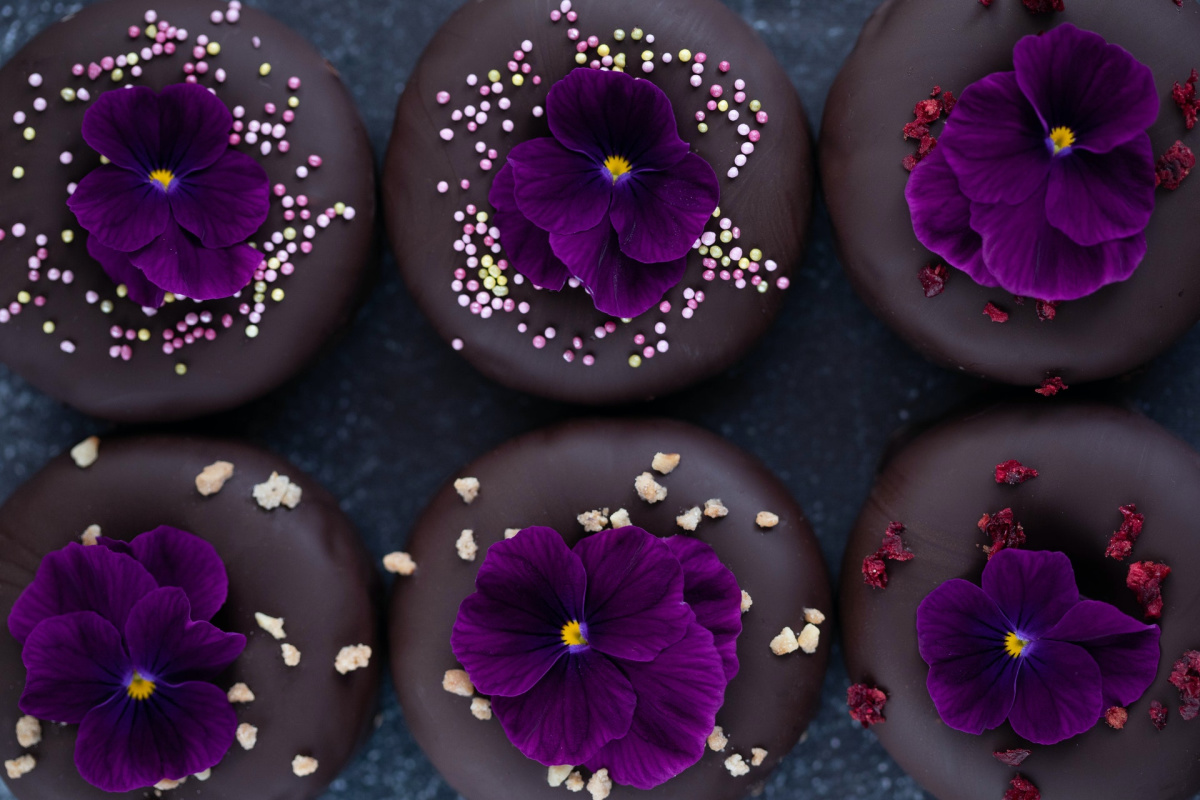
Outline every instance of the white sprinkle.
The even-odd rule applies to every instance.
[[[42,76],[38,73],[32,73],[28,79],[29,85],[35,88],[40,87],[42,84],[43,80]]]
[[[308,177],[309,171],[307,167],[303,165],[301,165],[296,168],[296,175],[298,179],[304,179]]]

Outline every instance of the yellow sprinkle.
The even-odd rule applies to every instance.
[[[23,136],[26,141],[31,141],[35,138],[36,134],[34,128],[30,127],[26,127],[23,132]]]
[[[758,284],[756,288],[759,293],[766,293],[768,290],[768,285],[766,281],[763,281]]]
[[[280,260],[276,257],[272,256],[267,262],[268,268],[277,270],[281,265]]]
[[[612,68],[612,72],[624,73],[623,64],[619,66],[615,64]]]
[[[126,58],[129,65],[132,66],[138,64],[139,58],[137,54],[132,52],[127,54]]]
[[[119,68],[115,68],[111,73],[110,78],[115,82],[119,82],[123,80],[124,76],[123,69]]]
[[[156,25],[151,24],[146,27],[145,31],[145,35],[149,38],[156,38],[158,30]]]
[[[755,261],[760,261],[762,258],[762,253],[760,249],[754,248],[749,251],[749,256],[750,260]]]
[[[725,100],[721,100],[718,104],[718,110],[723,113],[728,110],[729,106],[728,102]]]
[[[295,228],[290,226],[284,229],[283,234],[284,238],[289,241],[294,240],[297,234]]]
[[[56,327],[54,321],[49,321],[44,322],[42,328],[44,333],[48,334],[52,334]]]
[[[251,324],[245,328],[245,333],[248,338],[253,338],[257,337],[259,333],[259,329],[257,325]]]
[[[614,58],[614,68],[623,68],[626,64],[626,55],[623,53],[618,53]]]
[[[265,293],[256,293],[251,297],[255,303],[259,303],[264,302],[265,298]]]
[[[733,237],[732,232],[728,230],[723,230],[720,235],[720,239],[723,243],[727,243],[731,242]]]
[[[631,35],[634,40],[642,40],[644,33],[641,28],[635,27],[632,32]]]
[[[606,56],[610,54],[610,47],[606,44],[602,44],[597,47],[597,53],[602,57]]]
[[[12,171],[12,178],[19,180],[24,177],[25,171],[23,167],[19,166],[15,166]]]
[[[484,288],[488,290],[495,288],[496,284],[495,278],[491,276],[486,276],[483,281]]]
[[[646,50],[641,53],[641,57],[643,61],[652,61],[654,57],[654,52],[650,50]]]
[[[345,210],[346,206],[344,202],[338,201],[334,206],[335,214],[339,216],[343,214]]]
[[[761,102],[756,99],[750,101],[749,105],[749,109],[753,112],[758,112],[761,108]]]
[[[626,35],[625,31],[622,29],[616,29],[613,34],[615,40],[619,41],[623,41]]]
[[[182,376],[186,374],[188,370],[187,365],[181,362],[175,365],[174,370],[177,375]]]
[[[174,303],[177,299],[173,293],[167,292],[164,296],[164,303]]]
[[[709,249],[706,245],[701,245],[699,249],[699,254],[703,256],[708,254]]]
[[[121,284],[117,286],[116,291],[117,296],[123,298],[128,295],[128,289],[125,284]]]
[[[260,293],[267,291],[267,285],[265,281],[257,281],[254,286],[255,292]]]
[[[707,123],[702,122],[698,124],[697,128],[700,133],[705,133],[708,131],[708,127]]]
[[[31,300],[31,296],[29,292],[23,290],[18,292],[17,297],[18,302],[22,304],[28,304]]]
[[[507,287],[502,285],[503,286],[497,286],[493,291],[494,295],[498,297],[506,297],[509,291]]]
[[[691,60],[692,56],[691,51],[685,48],[680,50],[678,54],[678,59],[683,62],[687,62]]]
[[[75,89],[68,87],[61,89],[60,95],[65,102],[73,102],[76,98]]]
[[[483,211],[479,211],[476,215],[477,222],[486,222],[488,217],[487,212]],[[491,256],[484,256],[489,258]]]
[[[478,276],[482,279],[488,277],[488,271],[482,268],[477,271]]]
[[[721,265],[727,267],[731,265],[731,260],[727,255],[721,259]]]
[[[490,268],[495,264],[493,257],[489,254],[484,254],[479,262],[483,265],[482,266]]]
[[[743,269],[747,269],[750,264],[750,259],[743,256],[738,262],[739,268]]]
[[[72,242],[74,238],[74,231],[70,229],[66,229],[61,232],[61,238],[63,242],[68,244]]]
[[[289,107],[294,109],[297,108],[300,103],[299,98],[295,96],[291,96],[288,100]]]
[[[524,79],[523,75],[518,73],[512,75],[511,83],[515,86],[519,86],[523,85]]]
[[[284,298],[285,294],[283,289],[277,287],[272,291],[271,296],[272,300],[276,302],[281,302]]]
[[[495,69],[491,69],[487,74],[488,80],[493,83],[498,82],[501,77],[501,73]]]
[[[101,301],[100,306],[102,313],[109,314],[112,312],[114,307],[112,302],[108,299]]]
[[[487,268],[487,275],[496,278],[500,277],[500,270],[498,266],[494,265]]]
[[[259,74],[264,77],[270,74],[271,70],[271,66],[270,63],[265,62],[259,66]]]
[[[715,258],[719,258],[722,256],[723,252],[721,247],[717,245],[714,245],[709,248],[709,255]]]
[[[210,42],[206,47],[206,52],[211,56],[217,56],[221,51],[221,45],[217,42]]]
[[[719,218],[721,214],[721,210],[719,206],[712,211],[712,216],[715,218]]]
[[[575,54],[575,59],[576,63],[582,65],[587,63],[587,57],[585,53],[580,52]]]
[[[629,366],[635,368],[640,367],[642,360],[641,356],[637,354],[634,354],[629,357],[628,362]]]
[[[138,340],[144,342],[149,341],[151,337],[151,333],[149,329],[143,328],[138,331],[137,336]]]
[[[101,154],[100,159],[102,165],[107,165],[111,163],[109,159],[105,156]]]
[[[496,281],[499,287],[503,287],[507,285],[508,280],[506,276],[502,275],[496,277]]]

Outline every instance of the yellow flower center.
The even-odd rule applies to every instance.
[[[1074,145],[1076,141],[1076,137],[1073,131],[1069,127],[1061,126],[1052,129],[1050,133],[1050,140],[1053,145],[1055,154]]]
[[[164,190],[168,189],[174,178],[173,174],[170,170],[162,169],[156,169],[151,172],[149,176],[150,180],[156,182],[160,183]]]
[[[618,155],[613,155],[606,158],[604,162],[605,168],[610,172],[614,185],[620,176],[629,172],[632,170],[632,165],[625,157]]]
[[[1029,643],[1019,638],[1015,632],[1010,632],[1005,636],[1004,644],[1006,653],[1013,658],[1021,657],[1024,647]]]
[[[581,625],[579,621],[573,620],[564,625],[561,631],[562,642],[569,646],[579,646],[589,644],[583,635]]]
[[[139,673],[135,672],[127,689],[128,696],[135,701],[142,701],[146,700],[154,694],[156,688],[155,683],[142,677]]]

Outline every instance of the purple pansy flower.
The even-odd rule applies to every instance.
[[[913,172],[905,191],[918,240],[983,286],[998,286],[1017,295],[1052,301],[1079,299],[1108,284],[1129,279],[1148,249],[1144,232],[1155,206],[1155,159],[1147,129],[1158,118],[1159,102],[1151,71],[1124,49],[1068,23],[1043,34],[1024,37],[1014,46],[1014,71],[993,73],[964,90],[936,147]]]
[[[1008,720],[1017,735],[1036,744],[1054,744],[1093,728],[1108,707],[1128,705],[1140,698],[1154,679],[1159,664],[1159,627],[1143,624],[1106,603],[1080,598],[1070,560],[1063,553],[1004,549],[988,561],[982,573],[982,587],[958,578],[941,584],[922,601],[916,614],[920,656],[930,665],[927,688],[941,719],[953,729],[977,735]]]
[[[670,101],[654,83],[614,71],[582,68],[573,70],[550,89],[544,106],[552,137],[533,139],[514,146],[488,193],[503,245],[514,268],[540,288],[560,290],[572,275],[588,289],[598,310],[616,317],[632,318],[648,310],[684,277],[687,255],[719,202],[719,185],[710,164],[692,152],[679,135]]]
[[[129,87],[102,93],[84,115],[82,133],[86,143],[110,161],[81,179],[67,204],[88,234],[87,249],[116,283],[126,285],[131,299],[145,307],[159,307],[167,291],[199,301],[229,297],[247,286],[262,261],[262,254],[244,243],[266,220],[269,209],[269,179],[255,159],[228,146],[233,115],[210,91],[193,83],[170,85],[157,94],[147,87]]]
[[[480,692],[491,696],[493,710],[509,739],[524,755],[545,765],[585,765],[592,770],[607,768],[613,781],[645,790],[659,785],[700,760],[728,683],[738,671],[736,640],[741,631],[740,590],[736,580],[708,545],[683,535],[663,540],[633,526],[599,533],[581,540],[572,551],[554,529],[534,526],[490,547],[476,579],[476,591],[462,603],[451,637],[452,650]]]
[[[207,621],[224,604],[229,586],[224,566],[211,544],[191,534],[164,525],[127,543],[101,537],[97,546],[70,545],[44,557],[33,581],[16,600],[8,621],[9,631],[23,645],[22,658],[28,673],[19,706],[23,712],[43,720],[79,725],[75,754],[76,766],[84,780],[107,792],[123,792],[150,787],[164,779],[179,780],[217,765],[232,745],[238,722],[224,691],[211,682],[243,652],[245,636],[223,632]]]

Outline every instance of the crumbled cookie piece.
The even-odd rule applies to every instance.
[[[466,671],[461,669],[453,669],[445,671],[442,686],[445,691],[464,697],[470,697],[474,695],[474,687]]]
[[[761,766],[764,762],[769,752],[763,748],[755,747],[751,749],[751,766]]]
[[[471,714],[477,719],[484,721],[492,719],[492,713],[490,700],[480,697],[473,697],[470,708]]]
[[[515,528],[506,528],[504,534],[505,539],[510,539],[515,537],[523,529]]]
[[[773,653],[780,656],[795,652],[800,646],[794,631],[789,627],[785,627],[780,634],[773,638],[770,644],[770,648]]]
[[[577,519],[583,528],[585,532],[592,533],[602,530],[609,524],[608,509],[604,508],[584,512],[578,515]]]
[[[807,654],[811,654],[815,653],[819,645],[820,631],[814,624],[810,623],[805,625],[797,638],[798,645],[803,652]]]
[[[81,534],[80,539],[81,543],[85,546],[95,546],[98,542],[98,538],[103,534],[100,525],[92,524]]]
[[[313,774],[318,770],[319,762],[313,757],[297,755],[293,760],[292,765],[292,769],[294,774],[299,777],[305,777]]]
[[[42,739],[42,731],[40,721],[36,718],[28,715],[24,715],[18,720],[15,727],[18,744],[23,748],[31,748],[38,744]]]
[[[238,742],[244,750],[251,750],[257,745],[257,740],[258,728],[248,723],[241,723],[236,730],[236,738]]]
[[[610,524],[613,529],[625,528],[633,524],[627,509],[621,508],[610,515]]]
[[[474,477],[465,477],[454,480],[454,487],[457,492],[465,503],[469,504],[473,502],[479,494],[480,488],[480,481]]]
[[[255,619],[259,627],[270,634],[277,640],[281,640],[286,638],[286,634],[284,630],[284,619],[270,616],[261,612],[255,612]]]
[[[761,528],[767,529],[775,527],[779,523],[780,519],[778,515],[769,511],[760,511],[756,516],[756,524]]]
[[[667,497],[668,491],[666,487],[659,484],[649,472],[644,472],[635,479],[634,487],[637,493],[643,500],[651,504],[660,502]]]
[[[591,794],[592,800],[604,800],[610,795],[613,784],[608,772],[608,768],[602,768],[592,774],[587,783],[587,790]]]
[[[417,564],[408,553],[401,551],[396,551],[386,555],[383,560],[383,565],[386,571],[403,576],[410,576],[416,573],[417,568]]]
[[[334,666],[341,675],[369,666],[373,650],[369,645],[361,644],[342,647],[335,659]]]
[[[804,618],[806,622],[816,625],[822,624],[826,618],[824,614],[818,609],[805,607],[804,612]]]
[[[713,498],[706,501],[704,507],[704,515],[714,519],[728,516],[729,510],[719,498]]]
[[[681,460],[680,454],[676,453],[667,453],[657,452],[652,461],[652,468],[664,475],[672,472],[679,464]]]
[[[193,774],[193,777],[202,782],[207,781],[211,776],[211,767],[201,772]]]
[[[676,524],[681,528],[687,531],[692,532],[696,530],[702,518],[702,513],[700,507],[696,506],[676,517]]]
[[[724,750],[729,741],[728,737],[724,734],[722,726],[717,725],[707,738],[707,745],[710,750],[718,752]]]
[[[478,547],[474,539],[473,530],[464,528],[456,542],[456,549],[459,556],[463,561],[474,561],[478,551]]]
[[[748,612],[753,605],[753,601],[751,596],[744,588],[741,592],[741,612],[744,614]]]
[[[32,756],[27,754],[14,759],[5,761],[5,766],[8,778],[12,780],[18,779],[32,771],[36,765],[36,759]]]
[[[185,782],[186,778],[178,780],[173,780],[164,778],[157,783],[152,788],[160,792],[172,790],[177,788]]]
[[[218,461],[206,467],[195,479],[195,484],[198,491],[202,496],[210,496],[221,491],[228,479],[233,476],[234,466],[231,462]]]
[[[547,779],[549,786],[556,788],[564,783],[575,768],[571,765],[558,765],[556,766],[549,766],[547,774]]]
[[[583,790],[585,786],[585,783],[580,772],[577,769],[570,774],[565,783],[566,788],[570,791],[575,792],[579,792]]]
[[[99,437],[95,436],[91,436],[73,447],[70,452],[71,457],[76,465],[80,468],[86,469],[94,464],[98,458],[98,451],[100,443]]]
[[[294,509],[302,499],[302,489],[297,485],[291,482],[289,478],[274,471],[268,480],[253,487],[253,496],[259,506],[266,510],[272,510],[282,505],[290,509]]]
[[[298,666],[301,660],[301,653],[294,645],[287,643],[282,643],[281,649],[283,660],[286,666],[293,667]]]
[[[245,682],[237,682],[229,690],[227,694],[229,702],[235,704],[241,704],[250,703],[255,700],[255,695]]]
[[[745,761],[742,755],[734,753],[724,761],[724,765],[731,775],[735,777],[740,777],[745,775],[750,771],[750,767]]]

